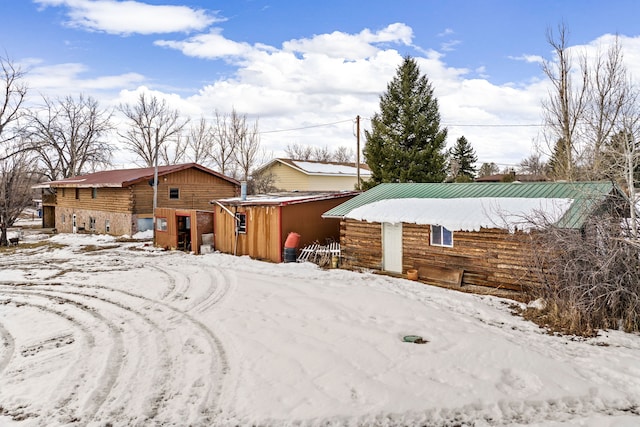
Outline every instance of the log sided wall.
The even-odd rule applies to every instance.
[[[513,290],[521,290],[527,287],[536,286],[537,281],[529,272],[528,260],[531,254],[530,234],[519,232],[512,234],[507,231],[496,229],[482,229],[477,232],[453,231],[454,246],[450,248],[430,245],[430,226],[403,223],[403,271],[423,265],[438,267],[463,269],[462,285],[474,285]],[[348,265],[357,268],[382,270],[382,225],[378,223],[370,223],[345,218],[341,223],[341,249],[344,260]]]
[[[46,200],[54,210],[55,220],[55,226],[59,232],[72,232],[72,215],[76,215],[78,226],[84,227],[85,231],[115,235],[134,235],[138,230],[138,218],[153,218],[153,188],[147,180],[124,187],[99,187],[91,188],[59,187],[52,201]],[[210,199],[233,197],[239,193],[239,186],[231,182],[196,168],[190,168],[158,177],[157,208],[211,210]],[[179,198],[170,200],[169,193],[171,188],[179,188]],[[96,227],[92,229],[87,228],[91,217],[96,220]],[[110,230],[105,229],[108,222]],[[50,220],[49,225],[53,225]]]

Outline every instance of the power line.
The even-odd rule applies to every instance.
[[[477,124],[471,123],[467,124],[461,123],[447,123],[445,122],[441,124],[444,126],[467,127],[543,127],[546,125],[542,124],[525,123],[521,124]],[[368,117],[361,117],[361,119],[371,121],[372,119]]]
[[[284,129],[265,131],[260,131],[259,134],[274,133],[294,131],[299,130],[303,130],[313,128],[328,126],[349,122],[353,122],[353,119],[346,119],[348,120],[344,120],[335,122],[319,124],[315,125],[311,125],[303,127]]]
[[[447,123],[442,124],[446,126],[465,127],[542,127],[546,125],[542,124],[465,124]]]
[[[503,127],[507,128],[512,127],[542,127],[546,125],[542,124],[474,124],[452,123],[443,123],[443,126],[460,127],[478,127],[499,128]],[[340,121],[324,123],[293,128],[269,130],[257,132],[261,134],[280,133],[301,130],[330,126],[355,121],[352,119],[346,119]],[[360,117],[361,119],[370,121],[371,119],[367,117]]]

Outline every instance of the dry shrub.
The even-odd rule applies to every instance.
[[[597,333],[597,329],[621,329],[627,331],[640,331],[640,245],[637,240],[627,237],[619,219],[609,215],[589,224],[582,230],[573,230],[548,227],[543,231],[536,232],[533,239],[532,270],[537,274],[541,286],[531,290],[533,298],[542,298],[546,304],[543,310],[528,309],[525,316],[542,324],[554,331],[589,336]]]

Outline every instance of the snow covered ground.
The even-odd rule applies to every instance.
[[[338,270],[324,271],[311,264],[272,264],[220,254],[198,256],[153,250],[146,241],[119,243],[109,236],[55,235],[46,246],[0,254],[0,426],[112,425],[275,426],[624,426],[640,426],[640,336],[610,330],[591,340],[553,336],[512,313],[509,300],[466,294],[384,276]],[[421,335],[426,344],[403,343],[404,335]],[[46,238],[37,234],[24,236],[26,241]]]

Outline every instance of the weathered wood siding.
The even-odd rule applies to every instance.
[[[430,245],[430,226],[403,223],[403,271],[422,265],[465,269],[461,285],[474,285],[517,290],[537,284],[535,277],[529,276],[528,258],[531,251],[530,236],[525,233],[510,234],[506,231],[495,229],[483,229],[477,232],[454,231],[453,236],[454,247],[450,248]],[[341,222],[341,250],[346,262],[355,267],[382,270],[382,253],[381,224],[346,219]]]
[[[180,209],[188,209],[211,210],[212,206],[208,203],[213,199],[227,198],[236,196],[240,187],[228,181],[194,168],[184,170],[159,177],[157,193],[157,207]],[[133,198],[133,214],[151,214],[153,203],[153,187],[147,181],[132,186]],[[169,199],[170,188],[177,188],[179,192],[179,199]]]
[[[156,211],[156,217],[166,219],[167,221],[167,231],[156,231],[156,246],[171,249],[177,248],[178,244],[178,216],[185,216],[190,218],[191,227],[190,231],[191,249],[195,254],[199,254],[202,243],[202,234],[213,233],[214,211],[190,210],[185,210],[166,208],[158,208]]]
[[[214,224],[215,236],[215,248],[221,252],[240,255],[247,255],[257,259],[268,260],[274,262],[281,262],[282,252],[280,234],[280,208],[276,206],[242,206],[236,207],[230,206],[229,209],[233,212],[246,212],[246,233],[242,233],[237,236],[237,247],[236,249],[235,218],[219,207],[216,207]]]
[[[289,233],[294,232],[300,234],[299,248],[317,241],[324,244],[329,240],[338,241],[340,234],[340,221],[333,219],[324,219],[320,216],[325,212],[354,196],[352,194],[325,200],[317,200],[280,206],[274,205],[261,205],[227,206],[233,212],[246,212],[246,233],[238,236],[236,250],[235,218],[218,206],[215,210],[215,247],[222,252],[240,255],[247,255],[253,258],[278,262],[282,262],[283,258],[284,244]]]
[[[340,233],[341,254],[343,264],[350,267],[371,269],[378,270],[382,270],[382,227],[380,223],[372,223],[347,219],[341,222]]]
[[[58,188],[57,193],[57,207],[74,208],[80,210],[91,210],[117,212],[131,212],[133,204],[133,194],[131,188],[101,188],[90,188]]]

